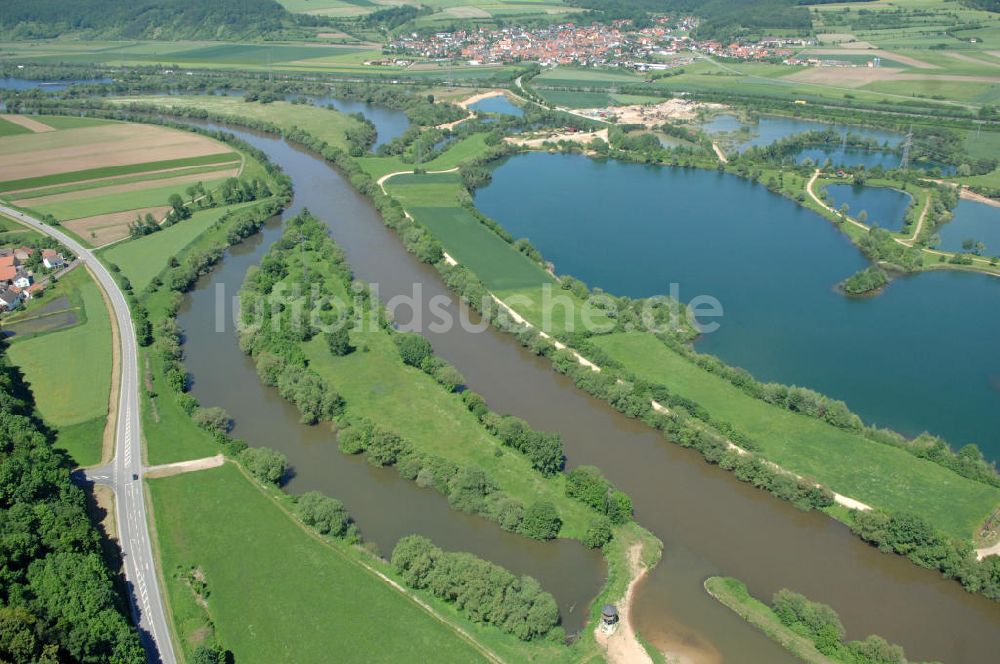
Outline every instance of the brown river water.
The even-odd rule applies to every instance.
[[[710,575],[725,574],[743,579],[755,595],[764,599],[783,586],[835,607],[852,639],[876,633],[905,647],[909,659],[962,663],[1000,662],[1000,604],[966,593],[958,584],[865,545],[844,526],[820,513],[806,513],[734,479],[730,474],[705,463],[698,454],[665,441],[657,432],[582,392],[507,335],[491,329],[474,333],[457,324],[445,330],[423,331],[441,357],[454,364],[493,409],[522,417],[536,428],[562,434],[569,465],[594,464],[632,497],[637,521],[664,541],[664,557],[637,592],[634,616],[639,632],[656,646],[706,662],[775,663],[797,661],[706,594],[701,583]],[[446,549],[472,551],[517,573],[534,575],[557,598],[568,633],[578,630],[606,572],[600,555],[568,540],[542,544],[505,532],[488,521],[452,510],[442,496],[400,478],[394,470],[374,468],[361,459],[340,454],[328,426],[306,427],[298,423],[298,413],[271,389],[260,385],[251,361],[239,351],[230,305],[249,266],[257,263],[281,229],[273,223],[260,235],[233,249],[216,271],[206,276],[187,300],[179,318],[186,333],[186,363],[194,378],[193,392],[203,404],[223,406],[235,419],[237,437],[284,451],[295,471],[286,489],[295,494],[315,488],[343,500],[366,536],[388,554],[398,537],[419,531]],[[382,300],[413,293],[419,283],[418,310],[428,321],[427,301],[436,297],[457,318],[460,312],[475,322],[479,318],[455,300],[434,269],[412,258],[373,208],[339,173],[316,156],[278,139],[237,129],[236,134],[267,153],[295,182],[295,199],[286,216],[305,208],[326,222],[359,278],[377,284]],[[395,319],[405,327],[413,312],[397,308]]]

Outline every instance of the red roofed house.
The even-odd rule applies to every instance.
[[[42,253],[42,259],[45,267],[51,269],[65,266],[65,261],[62,256],[52,249],[45,249]]]
[[[17,268],[12,265],[10,266],[4,266],[0,265],[0,283],[11,283],[17,276]]]
[[[0,268],[15,267],[18,263],[18,261],[14,255],[7,255],[5,256],[0,256]]]
[[[28,260],[35,251],[33,248],[27,247],[19,247],[14,250],[14,256],[20,261]]]

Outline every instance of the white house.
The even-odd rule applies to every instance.
[[[16,274],[16,276],[13,282],[14,285],[22,289],[26,289],[33,283],[33,279],[31,275],[24,271],[19,270]]]
[[[20,294],[6,288],[0,289],[0,309],[7,310],[12,310],[18,307],[21,301]]]
[[[56,253],[54,250],[45,250],[43,253],[43,263],[46,268],[51,269],[60,268],[65,266],[65,261],[61,254]]]

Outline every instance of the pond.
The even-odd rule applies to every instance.
[[[513,103],[503,94],[483,99],[470,105],[469,109],[483,113],[492,113],[520,117],[524,115],[523,109]]]
[[[914,198],[908,193],[892,188],[845,184],[830,184],[825,189],[831,206],[839,211],[842,205],[847,204],[849,216],[856,218],[863,210],[867,215],[866,223],[897,232],[903,228],[906,212]]]
[[[863,127],[778,116],[761,115],[756,124],[748,124],[741,121],[736,115],[722,114],[715,117],[701,125],[701,129],[709,134],[729,133],[745,130],[752,135],[737,144],[738,149],[742,150],[749,147],[769,145],[780,139],[809,131],[820,131],[833,130],[845,137],[848,133],[867,138],[873,139],[889,147],[894,147],[902,141],[903,136],[896,132]]]
[[[107,84],[113,81],[109,78],[85,79],[55,80],[50,81],[42,80],[34,80],[11,77],[0,78],[0,89],[6,89],[18,91],[22,90],[39,89],[46,91],[58,92],[66,89],[73,85],[84,84]]]
[[[1000,207],[976,201],[961,199],[954,211],[954,219],[937,230],[941,240],[938,248],[948,251],[962,251],[964,242],[971,240],[975,242],[982,242],[985,246],[984,254],[989,256],[1000,255]]]
[[[1000,281],[986,275],[950,272],[924,273],[894,281],[879,298],[845,298],[836,291],[836,284],[869,263],[843,233],[814,213],[745,179],[704,170],[655,167],[611,161],[594,161],[583,156],[534,153],[513,157],[494,171],[492,184],[476,192],[476,205],[517,237],[529,237],[560,274],[570,274],[613,294],[642,297],[665,293],[677,283],[683,302],[702,294],[717,298],[725,309],[719,330],[703,336],[697,348],[750,371],[760,380],[807,386],[844,401],[867,422],[890,427],[912,436],[926,430],[948,438],[955,446],[977,441],[989,458],[1000,459],[996,414],[1000,408],[1000,348],[995,341],[1000,325]]]

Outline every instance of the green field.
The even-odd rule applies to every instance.
[[[62,296],[79,303],[78,324],[21,340],[15,335],[8,352],[12,361],[21,368],[33,391],[39,412],[46,423],[59,430],[58,446],[68,450],[79,465],[91,465],[100,462],[102,438],[89,435],[98,430],[103,431],[103,422],[107,416],[111,384],[112,352],[110,318],[98,287],[85,270],[78,268],[69,274],[43,298],[38,300],[35,306]]]
[[[0,137],[32,133],[29,129],[0,117]]]
[[[882,507],[895,512],[912,512],[927,518],[934,526],[954,537],[968,539],[1000,503],[1000,490],[962,477],[932,462],[918,459],[902,449],[876,443],[813,418],[770,405],[749,396],[724,379],[701,369],[648,334],[631,333],[594,337],[593,343],[640,378],[664,385],[673,392],[701,404],[714,418],[730,423],[756,441],[764,457],[795,473],[812,478],[837,492],[876,507]]]
[[[461,184],[457,174],[441,174],[407,174],[397,176],[387,181],[386,186],[390,194],[402,203],[418,222],[426,226],[455,260],[471,269],[493,293],[513,306],[515,310],[533,324],[550,333],[586,329],[582,315],[589,315],[593,324],[607,323],[607,317],[562,289],[554,277],[483,224],[457,202]],[[550,294],[561,298],[560,303]]]
[[[411,172],[417,167],[430,171],[449,170],[456,167],[462,162],[483,152],[486,147],[483,134],[475,134],[451,144],[447,150],[431,161],[418,164],[408,164],[403,162],[397,157],[362,157],[357,159],[362,168],[376,180],[385,175],[397,172]]]
[[[348,129],[357,125],[357,120],[336,111],[309,105],[292,104],[287,102],[276,102],[265,104],[245,102],[242,97],[215,96],[154,96],[142,97],[139,101],[144,104],[153,104],[169,108],[199,108],[214,114],[220,114],[234,119],[245,118],[270,122],[287,129],[298,127],[325,141],[333,147],[347,148],[345,133]],[[136,102],[136,98],[112,98],[113,103],[127,104]]]
[[[10,197],[24,200],[57,194],[94,189],[98,187],[107,187],[138,182],[154,181],[166,177],[177,177],[221,170],[230,165],[235,166],[238,162],[238,158],[225,164],[215,164],[174,169],[170,170],[169,174],[160,172],[142,173],[134,175],[102,179],[99,183],[89,182],[75,182],[67,184],[37,188],[11,195]]]
[[[239,154],[230,152],[210,155],[121,166],[115,166],[60,173],[51,175],[14,180],[10,180],[0,183],[0,192],[8,192],[24,189],[76,183],[86,180],[152,172],[176,168],[200,166],[211,164],[215,165],[228,164],[238,161]]]
[[[105,261],[118,265],[124,275],[129,278],[135,290],[141,291],[167,266],[169,259],[179,253],[228,211],[244,207],[246,205],[215,208],[195,212],[192,217],[160,231],[140,238],[116,244],[102,252],[102,257]]]
[[[61,220],[70,220],[130,210],[167,205],[168,198],[177,192],[183,196],[184,189],[190,185],[178,184],[166,186],[153,186],[133,191],[102,195],[100,187],[95,187],[86,191],[92,192],[93,196],[38,205],[31,205],[31,209],[41,215],[50,214]],[[206,188],[211,190],[221,185],[226,180],[223,178],[202,181]],[[170,177],[173,173],[164,173],[163,177]],[[153,185],[156,181],[150,181]]]
[[[476,662],[483,657],[448,627],[358,563],[363,555],[340,543],[323,542],[298,525],[274,501],[242,475],[233,464],[220,468],[148,481],[167,595],[182,649],[190,657],[193,647],[214,628],[215,636],[242,664],[284,662],[326,662],[334,652],[338,662],[394,662],[403,661]],[[209,594],[203,609],[182,573],[195,568],[202,574]]]

